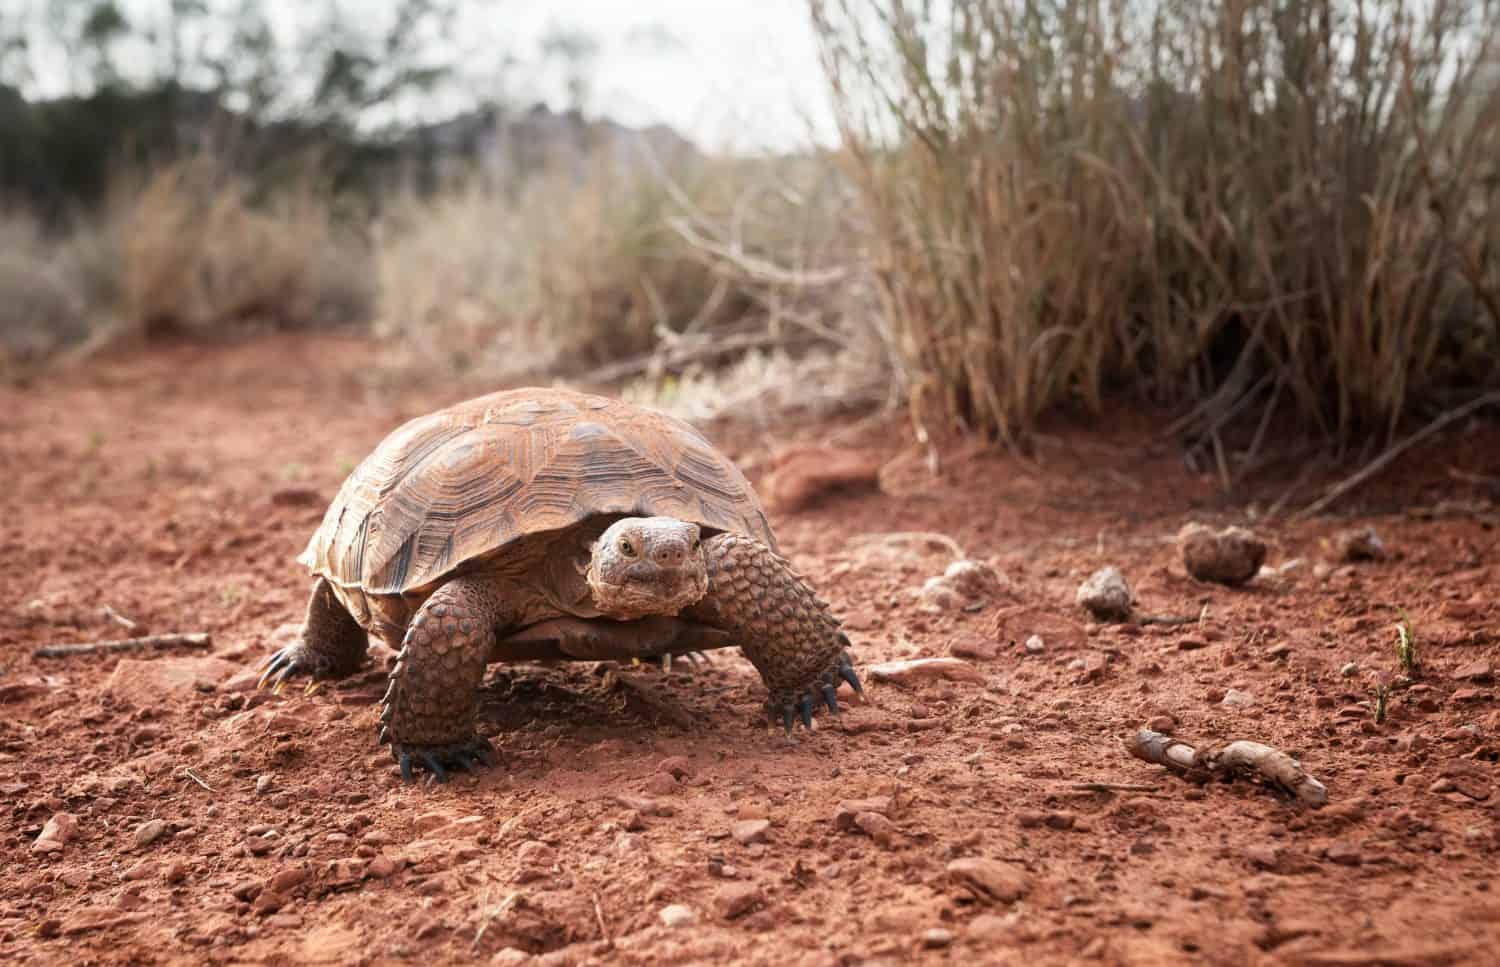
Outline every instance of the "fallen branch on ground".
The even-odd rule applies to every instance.
[[[185,633],[181,634],[165,634],[88,643],[56,644],[38,647],[33,652],[34,657],[54,658],[97,653],[163,648],[181,646],[201,648],[210,646],[212,637],[207,633]]]
[[[1331,488],[1325,495],[1293,516],[1293,522],[1316,515],[1345,495],[1373,478],[1405,451],[1436,433],[1449,424],[1465,417],[1487,406],[1500,405],[1500,391],[1480,396],[1463,405],[1442,413],[1430,423],[1398,443],[1391,446],[1359,471]]]
[[[1265,782],[1290,794],[1303,804],[1316,808],[1327,804],[1327,790],[1323,784],[1306,773],[1295,759],[1267,745],[1244,740],[1206,746],[1201,750],[1170,736],[1144,728],[1126,743],[1128,751],[1137,758],[1166,768],[1193,781],[1203,781],[1216,776],[1226,778],[1245,776]]]

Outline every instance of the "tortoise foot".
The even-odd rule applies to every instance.
[[[257,681],[257,689],[263,689],[269,684],[278,695],[289,678],[307,674],[315,679],[323,677],[326,664],[310,653],[304,644],[298,643],[286,646],[271,654],[262,664],[262,673]],[[315,681],[308,686],[309,693],[316,690],[319,683]]]
[[[489,767],[494,764],[496,753],[489,741],[481,736],[474,736],[461,742],[437,744],[392,743],[392,752],[404,781],[411,782],[414,778],[414,768],[423,768],[430,772],[438,783],[446,783],[450,769],[474,772],[480,766]]]
[[[838,687],[843,683],[848,683],[856,694],[863,696],[863,688],[848,653],[841,650],[835,661],[811,682],[801,688],[772,694],[766,703],[767,712],[773,721],[779,720],[789,735],[799,721],[807,730],[815,728],[814,713],[824,707],[830,714],[837,717],[841,711],[837,698]]]

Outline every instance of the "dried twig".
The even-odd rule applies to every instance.
[[[1292,520],[1298,520],[1318,514],[1351,491],[1367,482],[1407,450],[1436,433],[1446,426],[1487,406],[1500,404],[1500,392],[1492,392],[1480,396],[1463,405],[1444,412],[1424,427],[1398,443],[1388,448],[1359,471],[1334,486],[1322,497],[1307,507],[1293,515]]]
[[[1151,785],[1099,782],[1081,782],[1072,784],[1070,788],[1078,791],[1101,792],[1124,792],[1147,793],[1160,792],[1160,787]]]
[[[1327,804],[1327,790],[1323,784],[1306,773],[1298,761],[1274,748],[1257,742],[1243,740],[1197,748],[1159,732],[1143,728],[1126,743],[1128,751],[1137,758],[1162,766],[1189,779],[1202,781],[1212,776],[1232,777],[1242,775],[1263,781],[1288,793],[1304,804],[1316,808]]]
[[[191,769],[185,769],[185,776],[190,779],[203,788],[212,794],[214,791],[206,782]]]
[[[165,634],[88,643],[55,644],[38,647],[33,652],[33,656],[51,658],[100,653],[164,648],[180,646],[200,648],[210,647],[212,637],[207,633],[181,633],[177,634]]]
[[[593,907],[602,937],[608,946],[613,947],[613,940],[605,920],[599,895],[596,891],[592,895]]]
[[[120,625],[128,631],[134,631],[139,627],[137,622],[119,613],[109,605],[106,605],[100,610],[104,617]]]

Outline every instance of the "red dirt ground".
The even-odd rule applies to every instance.
[[[652,702],[586,665],[493,667],[481,711],[504,766],[442,786],[403,783],[373,736],[387,651],[365,673],[316,695],[255,693],[244,673],[301,614],[309,579],[293,561],[349,469],[399,421],[487,387],[389,382],[360,341],[322,336],[272,338],[234,347],[177,347],[100,362],[29,388],[0,390],[0,602],[0,787],[8,820],[0,844],[0,960],[9,963],[753,963],[1297,963],[1334,965],[1491,963],[1499,936],[1500,716],[1488,663],[1497,662],[1495,499],[1500,439],[1495,427],[1463,427],[1416,451],[1337,509],[1361,516],[1264,524],[1272,568],[1301,557],[1303,564],[1235,591],[1190,580],[1170,538],[1186,520],[1246,521],[1251,503],[1226,501],[1172,449],[1145,450],[1143,426],[1053,432],[1031,461],[954,441],[934,479],[915,460],[894,466],[884,487],[835,493],[774,516],[784,549],[847,621],[858,663],[959,652],[976,674],[907,688],[867,680],[873,701],[790,741],[759,721],[760,686],[747,662],[724,652],[707,673],[626,670]],[[1188,740],[1255,738],[1288,750],[1329,787],[1330,805],[1308,812],[1251,783],[1195,785],[1128,756],[1122,740],[1162,715]],[[884,462],[909,438],[898,423],[847,420],[790,427],[776,440],[729,425],[709,429],[758,481],[771,465],[769,446],[837,440]],[[872,533],[939,532],[1002,576],[969,608],[924,611],[915,592],[952,559],[940,542],[859,542]],[[1107,562],[1130,577],[1145,612],[1204,616],[1188,627],[1096,626],[1072,600],[1079,581]],[[209,631],[212,649],[36,658],[35,645],[171,631]],[[1397,608],[1409,613],[1423,669],[1412,687],[1392,691],[1385,724],[1371,720],[1376,678],[1394,678]],[[1373,525],[1392,551],[1384,561],[1331,565],[1324,539],[1352,523]],[[889,795],[888,821],[838,828],[840,802]],[[949,866],[961,858],[988,859],[994,895],[980,899]],[[57,813],[77,818],[71,838],[35,843]],[[689,906],[697,921],[667,927],[662,909]],[[1077,788],[1083,781],[1143,787],[1125,792]],[[1222,704],[1231,688],[1252,696],[1246,708]]]

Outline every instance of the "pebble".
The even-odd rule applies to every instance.
[[[1235,689],[1228,689],[1225,693],[1219,704],[1224,707],[1237,708],[1246,708],[1255,704],[1255,699],[1250,693]]]
[[[542,842],[533,840],[521,844],[516,851],[516,857],[523,866],[532,867],[550,867],[556,864],[557,860],[556,849]]]
[[[533,955],[516,947],[505,947],[491,957],[490,964],[500,967],[521,967],[521,965],[529,964],[534,960]]]
[[[159,819],[154,819],[146,822],[137,827],[134,834],[135,845],[140,848],[147,847],[165,835],[167,831],[167,826],[165,822]]]
[[[1095,572],[1079,586],[1075,596],[1076,603],[1083,607],[1097,618],[1104,621],[1123,621],[1129,617],[1134,603],[1134,596],[1122,573],[1114,566],[1108,566]]]
[[[998,657],[999,647],[997,642],[978,634],[968,633],[951,639],[948,645],[948,654],[956,658],[975,661],[990,661]]]
[[[859,812],[854,817],[854,824],[878,844],[882,846],[889,846],[893,842],[896,832],[896,826],[885,816],[876,812]]]
[[[644,785],[645,791],[654,796],[668,796],[673,795],[678,791],[679,782],[671,773],[657,773],[649,778]]]
[[[763,902],[763,896],[759,887],[753,883],[733,883],[720,888],[717,897],[717,903],[720,914],[727,919],[734,919],[751,911]]]
[[[1351,843],[1345,842],[1336,842],[1327,848],[1325,855],[1330,862],[1346,866],[1359,866],[1362,862],[1362,855],[1358,847]]]
[[[869,666],[868,676],[875,681],[905,686],[927,681],[948,680],[984,683],[984,674],[971,663],[957,658],[943,657],[886,662]]]
[[[169,864],[163,875],[165,882],[175,885],[185,881],[188,874],[188,867],[180,860]]]
[[[955,938],[953,932],[945,928],[930,928],[923,934],[922,945],[928,949],[939,949],[944,948],[952,944]]]
[[[1358,674],[1360,667],[1357,661],[1349,661],[1340,668],[1340,674],[1344,677],[1352,677]]]
[[[1175,727],[1177,723],[1175,718],[1168,714],[1155,715],[1147,721],[1146,726],[1148,729],[1165,734],[1170,734]]]
[[[1335,559],[1341,562],[1349,562],[1379,560],[1385,557],[1385,545],[1372,526],[1368,526],[1361,528],[1351,528],[1337,532],[1331,539],[1330,543]]]
[[[259,794],[264,794],[270,789],[273,783],[273,777],[269,774],[262,774],[257,779],[255,785],[255,791]]]
[[[862,813],[872,813],[889,817],[893,807],[893,802],[890,796],[880,796],[859,800],[847,800],[839,803],[834,818],[836,829],[847,830],[856,828],[856,817]]]
[[[372,878],[385,879],[399,872],[402,866],[401,861],[382,854],[375,857],[368,862],[365,869],[365,875]]]
[[[1042,638],[1038,635],[1034,634],[1025,639],[1024,646],[1025,651],[1030,654],[1041,654],[1045,649],[1045,645]]]
[[[680,904],[673,904],[665,907],[659,912],[659,917],[663,924],[670,928],[674,928],[694,925],[698,922],[698,915],[691,907]]]
[[[1267,549],[1266,544],[1254,533],[1244,528],[1232,526],[1216,532],[1204,525],[1195,522],[1186,524],[1178,534],[1178,541],[1186,571],[1196,580],[1234,586],[1243,584],[1256,576],[1265,560]]]
[[[130,866],[122,875],[122,879],[126,881],[137,881],[149,878],[155,874],[157,867],[155,861],[148,859],[143,859]]]
[[[657,772],[671,775],[674,779],[681,780],[692,775],[694,771],[688,759],[683,756],[670,756],[660,761],[657,766]]]
[[[72,813],[58,812],[51,816],[33,844],[32,851],[40,853],[60,851],[64,844],[73,837],[78,827],[78,820]]]
[[[951,861],[946,868],[947,876],[953,884],[970,894],[979,902],[1008,904],[1020,899],[1029,890],[1029,880],[1025,871],[1014,865],[994,860],[976,857],[967,857]]]
[[[765,841],[767,833],[770,827],[770,822],[765,819],[749,819],[736,822],[731,828],[731,835],[741,846]]]
[[[288,893],[296,887],[306,881],[309,875],[309,871],[306,866],[301,865],[283,869],[268,879],[265,886],[265,890],[275,893],[284,894]]]

